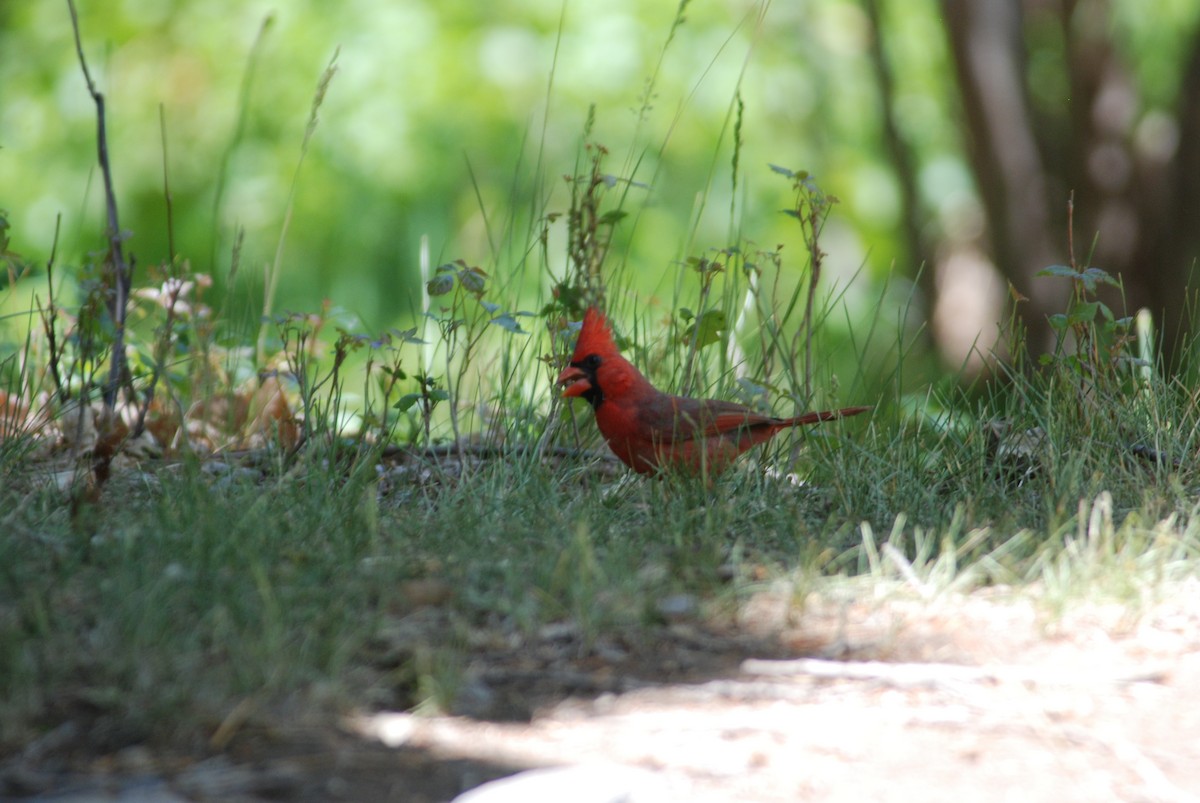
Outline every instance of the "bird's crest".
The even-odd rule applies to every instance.
[[[585,313],[581,329],[577,341],[575,352],[575,359],[581,358],[590,354],[594,354],[604,357],[619,354],[610,326],[604,315],[596,307],[589,307]]]

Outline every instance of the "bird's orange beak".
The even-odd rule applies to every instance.
[[[573,366],[569,366],[560,373],[556,383],[564,386],[563,397],[578,397],[587,392],[592,386],[585,371]]]

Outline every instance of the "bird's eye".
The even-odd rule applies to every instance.
[[[582,366],[586,369],[594,369],[599,367],[601,363],[601,358],[595,354],[590,354],[582,360]]]

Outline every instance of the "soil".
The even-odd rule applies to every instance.
[[[793,588],[781,586],[752,595],[726,621],[700,620],[683,604],[678,619],[635,643],[588,641],[567,627],[547,628],[535,643],[512,648],[481,645],[467,670],[456,716],[370,711],[331,722],[292,717],[267,726],[249,719],[214,756],[180,759],[173,767],[140,746],[51,773],[37,757],[53,752],[53,745],[32,746],[30,756],[1,765],[0,795],[42,801],[261,800],[445,801],[478,786],[471,803],[511,800],[702,801],[1200,801],[1200,581],[1190,579],[1125,603],[1075,601],[1058,608],[1039,589],[983,589],[964,595],[843,583],[796,606]],[[574,767],[567,772],[530,772],[500,786],[480,786],[498,778],[547,767]]]

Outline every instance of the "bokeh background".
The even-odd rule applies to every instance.
[[[810,171],[838,199],[824,235],[829,287],[846,289],[852,314],[907,321],[918,347],[951,369],[990,347],[1015,289],[1032,338],[1047,341],[1046,314],[1062,309],[1067,287],[1034,273],[1067,258],[1067,199],[1074,192],[1076,253],[1123,279],[1126,304],[1150,308],[1170,349],[1188,315],[1185,288],[1200,247],[1200,5],[1191,0],[800,0],[768,3],[720,0],[676,2],[536,0],[374,0],[259,2],[232,0],[78,0],[84,47],[109,111],[110,147],[121,217],[142,281],[172,256],[163,187],[165,138],[176,253],[238,300],[229,307],[249,330],[257,326],[265,266],[274,262],[294,180],[294,207],[282,253],[277,309],[311,310],[329,298],[368,331],[411,322],[421,309],[419,254],[425,237],[433,264],[458,258],[514,279],[502,288],[514,306],[534,302],[566,268],[562,220],[550,227],[549,261],[515,272],[533,250],[545,213],[566,210],[565,175],[579,170],[589,108],[595,108],[590,140],[611,150],[605,168],[630,184],[627,203],[638,215],[619,227],[615,253],[642,304],[667,304],[686,259],[745,240],[769,250],[782,243],[790,271],[806,265],[795,221],[781,214],[793,193],[768,164]],[[95,112],[79,70],[65,1],[7,0],[0,4],[0,209],[7,210],[11,251],[34,276],[50,252],[61,215],[57,260],[69,270],[103,248],[103,199],[95,155]],[[302,165],[300,150],[318,81],[336,53],[336,66]],[[28,310],[37,282],[5,287],[4,311]],[[229,273],[239,239],[238,274]]]

